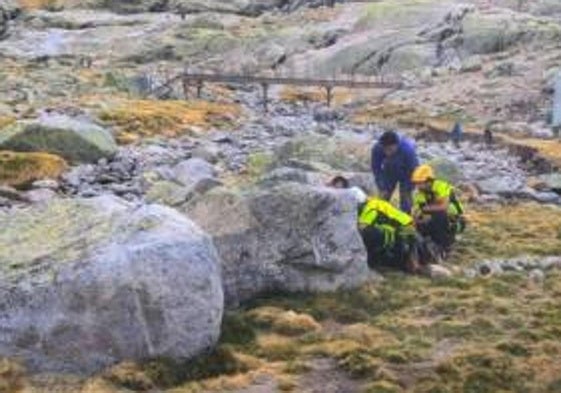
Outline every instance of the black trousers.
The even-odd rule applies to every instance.
[[[385,238],[384,231],[374,226],[369,226],[361,230],[361,234],[368,254],[368,264],[370,268],[385,267],[405,271],[408,269],[408,262],[411,255],[412,248],[401,236],[396,236],[394,244],[389,247],[385,246]]]
[[[429,238],[437,245],[447,251],[451,247],[455,240],[455,232],[452,228],[450,218],[446,212],[436,212],[430,214],[429,220],[418,225],[417,224],[417,229],[422,236]]]

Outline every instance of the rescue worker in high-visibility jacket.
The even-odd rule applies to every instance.
[[[407,271],[411,273],[420,272],[417,245],[417,235],[414,225],[414,220],[410,215],[398,209],[388,202],[380,198],[369,197],[359,207],[358,225],[368,253],[368,263],[370,267],[385,266]]]
[[[407,271],[413,273],[422,273],[418,258],[418,236],[413,225],[414,221],[410,215],[396,208],[390,203],[380,198],[370,197],[359,187],[351,187],[349,181],[341,176],[336,176],[327,184],[334,188],[351,190],[357,204],[358,214],[358,226],[368,253],[368,265],[372,268],[380,266],[385,266]]]
[[[413,216],[415,219],[417,229],[421,235],[431,240],[437,246],[439,256],[445,258],[455,240],[456,234],[461,232],[465,229],[464,208],[456,195],[454,187],[449,183],[443,180],[436,178],[432,167],[428,165],[421,165],[412,173],[412,181],[416,188],[413,197]]]

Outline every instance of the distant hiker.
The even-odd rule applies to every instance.
[[[415,219],[417,229],[422,236],[431,240],[436,247],[437,256],[445,259],[455,239],[456,234],[462,232],[465,228],[464,209],[457,197],[453,186],[444,180],[436,179],[432,167],[428,165],[421,165],[414,172],[412,176],[412,181],[415,185],[416,189],[413,201],[413,216]]]
[[[493,134],[491,130],[490,126],[486,126],[484,130],[484,141],[487,146],[491,146],[493,143]]]
[[[413,185],[411,182],[411,176],[414,170],[419,164],[414,142],[406,137],[400,137],[395,131],[388,131],[383,134],[377,143],[373,146],[371,154],[371,164],[376,183],[382,199],[390,200],[398,183],[400,194],[400,208],[405,212],[410,213],[412,206],[412,197]]]
[[[463,128],[460,122],[458,120],[454,125],[452,130],[451,131],[451,140],[455,146],[455,147],[459,148],[463,135]]]

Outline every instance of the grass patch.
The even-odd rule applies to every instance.
[[[261,307],[250,311],[248,315],[258,325],[264,327],[270,327],[274,332],[285,335],[296,336],[311,332],[317,331],[321,329],[321,327],[312,316],[305,314],[295,312],[291,310],[287,311],[276,307]]]
[[[116,103],[113,107],[102,110],[99,116],[101,120],[112,126],[116,127],[119,133],[124,133],[129,139],[131,133],[140,137],[160,136],[169,137],[177,137],[186,133],[193,127],[205,129],[212,128],[219,128],[234,125],[241,113],[239,107],[232,104],[223,104],[200,101],[193,102],[177,101],[137,100],[127,100]]]
[[[469,227],[450,258],[455,264],[464,265],[480,260],[497,257],[513,257],[523,255],[558,255],[561,251],[561,243],[558,237],[561,230],[561,209],[552,206],[542,205],[535,203],[519,203],[508,205],[499,205],[487,207],[470,208],[468,217]],[[498,287],[496,295],[500,295],[501,291]]]
[[[55,155],[44,153],[19,153],[8,151],[0,151],[0,184],[18,187],[27,185],[36,180],[48,178],[56,179],[67,169],[67,165],[64,159]]]
[[[273,334],[267,334],[261,335],[257,338],[258,354],[269,360],[291,360],[299,353],[299,347],[297,341],[291,338],[272,333]]]
[[[282,89],[280,95],[280,100],[293,103],[295,102],[304,103],[327,103],[327,93],[325,89],[319,88],[299,88],[287,86]],[[347,89],[339,88],[332,91],[332,104],[341,105],[352,101],[353,95],[351,91]]]

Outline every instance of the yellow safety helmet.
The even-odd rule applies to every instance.
[[[421,183],[434,179],[434,172],[431,166],[427,165],[421,165],[414,170],[411,179],[413,183]]]

